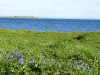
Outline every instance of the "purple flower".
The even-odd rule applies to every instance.
[[[81,63],[82,61],[83,60],[79,60],[78,63]]]
[[[14,58],[13,57],[13,55],[11,55],[7,58],[10,59]]]
[[[28,64],[36,62],[31,58],[28,58],[28,62],[29,60]]]
[[[74,63],[77,63],[79,61],[75,60],[74,59]]]
[[[14,61],[16,60],[21,64],[25,63],[24,62],[23,55],[19,52],[14,52],[8,57],[7,62],[8,62],[12,59]]]
[[[93,69],[91,66],[88,71],[89,72],[91,72]]]
[[[21,56],[23,55],[19,52],[13,52],[12,55],[15,56]]]
[[[19,64],[24,64],[24,60],[22,59],[20,59],[18,60]]]

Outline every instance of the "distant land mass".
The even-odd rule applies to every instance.
[[[40,17],[34,16],[0,16],[0,18],[38,18]]]

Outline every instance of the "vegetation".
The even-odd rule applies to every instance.
[[[66,33],[54,32],[40,32],[24,30],[14,30],[0,29],[0,75],[100,75],[100,32],[70,32]]]

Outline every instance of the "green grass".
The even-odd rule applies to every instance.
[[[0,29],[0,75],[100,75],[100,32],[68,32],[64,33],[56,32],[40,32],[24,30],[14,30]],[[8,57],[12,55],[13,52],[20,52],[23,56],[24,63],[22,64],[19,63],[20,56],[15,55],[13,58],[9,59]],[[91,72],[89,72],[87,71],[91,68],[93,68]],[[82,62],[79,62],[80,61]]]

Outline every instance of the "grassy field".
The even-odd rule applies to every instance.
[[[55,32],[40,32],[24,30],[14,30],[0,29],[0,75],[100,75],[100,32],[69,32],[65,33]]]

